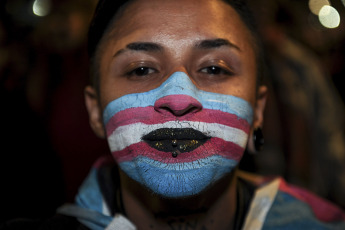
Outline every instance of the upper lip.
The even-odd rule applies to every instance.
[[[149,144],[152,147],[160,151],[169,152],[173,152],[177,150],[182,153],[185,152],[189,152],[197,148],[201,145],[205,143],[210,138],[199,131],[191,128],[162,128],[153,131],[142,137],[142,140]]]

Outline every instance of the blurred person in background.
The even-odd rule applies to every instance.
[[[301,10],[303,4],[307,6],[306,2],[293,3],[284,0],[274,1],[264,0],[250,3],[255,9],[264,41],[271,82],[271,95],[268,101],[268,112],[265,116],[273,122],[266,122],[264,129],[267,142],[264,151],[256,159],[255,165],[259,168],[259,172],[266,174],[278,173],[291,182],[309,189],[316,193],[345,207],[345,199],[343,195],[345,191],[345,108],[340,96],[330,77],[331,71],[327,69],[322,57],[318,57],[312,50],[294,36],[295,32],[299,33],[307,26],[302,26],[304,22],[306,11]],[[314,36],[308,36],[313,39],[327,41],[324,37],[320,38],[319,32],[315,31]],[[329,46],[325,41],[322,48],[319,43],[319,50],[323,50]],[[344,59],[332,58],[336,62]],[[309,33],[313,32],[312,28],[308,28]]]

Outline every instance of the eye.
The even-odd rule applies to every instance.
[[[127,73],[128,76],[137,76],[141,77],[144,76],[157,72],[155,69],[148,67],[146,67],[142,66],[144,67],[139,67],[134,69]]]
[[[202,73],[205,73],[211,75],[218,75],[222,74],[231,75],[231,72],[220,67],[216,66],[211,66],[203,68],[199,71]]]

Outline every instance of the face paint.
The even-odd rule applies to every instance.
[[[159,87],[148,92],[126,95],[109,103],[104,111],[104,119],[110,150],[122,170],[130,177],[155,193],[165,197],[176,198],[194,195],[201,192],[210,185],[231,172],[237,165],[243,154],[247,141],[253,115],[252,107],[248,102],[238,97],[208,92],[197,89],[184,72],[177,72],[172,75]]]

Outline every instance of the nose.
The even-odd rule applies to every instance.
[[[174,72],[158,89],[157,94],[157,98],[154,104],[154,108],[156,111],[166,115],[183,116],[189,114],[196,113],[202,109],[202,105],[198,99],[199,98],[198,93],[199,91],[185,72]]]
[[[192,97],[187,95],[168,95],[157,100],[154,105],[154,108],[156,111],[166,115],[170,115],[172,114],[176,116],[183,116],[188,114],[192,114],[202,110],[202,105],[199,101]]]

